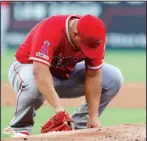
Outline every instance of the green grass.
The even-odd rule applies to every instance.
[[[109,108],[107,109],[106,109],[100,118],[101,121],[104,126],[111,125],[125,124],[138,123],[146,123],[146,110],[144,109],[121,109],[113,108]],[[40,133],[40,129],[41,125],[43,125],[54,113],[52,109],[50,107],[46,106],[37,111],[37,115],[35,119],[35,124],[32,133],[35,134]],[[2,107],[1,116],[2,116],[1,121],[1,131],[6,127],[8,126],[13,116],[13,115],[15,108],[13,107]],[[71,108],[66,108],[67,111],[72,114],[76,109],[75,107],[69,107]],[[2,134],[2,138],[6,138],[9,136]]]
[[[105,57],[105,62],[112,64],[118,67],[119,67],[123,74],[125,79],[125,82],[146,82],[146,52],[144,51],[126,51],[121,50],[117,51],[107,51]],[[2,66],[1,75],[2,76],[1,78],[3,82],[7,82],[7,75],[8,69],[10,65],[13,61],[14,56],[15,52],[13,51],[8,51],[7,54],[5,54],[0,57],[2,57],[1,68]]]
[[[13,51],[9,51],[5,54],[2,54],[1,57],[1,79],[3,82],[7,82],[8,78],[7,75],[8,77],[8,70],[11,64],[14,60],[14,56],[15,52]]]
[[[144,51],[138,51],[134,50],[136,51],[110,51],[106,52],[106,62],[107,62],[116,66],[121,70],[124,76],[125,80],[125,82],[146,82],[146,52]]]

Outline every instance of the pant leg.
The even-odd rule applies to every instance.
[[[97,116],[100,116],[105,109],[106,107],[115,96],[117,94],[121,87],[123,82],[123,78],[122,74],[119,69],[114,66],[108,64],[104,64],[102,68],[102,92],[100,102],[99,111],[99,115]],[[80,95],[81,97],[83,94],[83,86],[84,80],[85,66],[83,62],[77,65],[71,77],[70,83],[72,84],[72,87],[67,86],[67,89],[65,87],[64,89],[65,93],[68,88],[69,89],[68,94],[66,97],[72,96],[73,98],[75,94],[75,97]],[[87,103],[85,100],[82,105],[80,107],[72,116],[72,117],[75,122],[75,128],[77,129],[81,129],[86,128],[86,125],[88,117],[88,108]],[[77,86],[78,88],[74,87]],[[80,94],[76,94],[79,93],[80,91]],[[64,83],[65,82],[61,83],[64,84]]]
[[[23,131],[31,133],[32,128],[34,124],[35,110],[36,110],[42,105],[44,100],[42,95],[40,93],[36,87],[35,82],[33,77],[32,68],[32,64],[22,64],[16,61],[11,66],[9,70],[8,75],[9,82],[14,91],[16,92],[17,96],[17,101],[16,110],[13,118],[10,123],[10,127],[12,127],[14,131],[23,132]]]
[[[82,63],[78,63],[75,67],[71,73],[70,78],[67,80],[60,80],[60,84],[59,82],[55,87],[56,90],[60,98],[75,98],[80,97],[84,95],[83,82],[84,84],[85,74],[85,66],[83,61]],[[57,77],[56,79],[58,79]]]

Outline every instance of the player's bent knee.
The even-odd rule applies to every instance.
[[[106,86],[102,89],[102,93],[108,97],[108,95],[111,99],[112,98],[117,94],[118,94],[118,93],[122,86],[124,79],[122,74],[120,70],[117,68],[113,66],[111,66],[111,73],[109,74],[115,74],[113,75],[108,75],[108,78],[106,79],[110,79],[112,80],[108,82],[110,83],[105,83],[108,85],[104,85]]]

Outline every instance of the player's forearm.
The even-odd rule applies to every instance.
[[[56,112],[60,111],[64,111],[64,109],[61,104],[59,98],[59,97],[54,88],[53,83],[52,76],[49,70],[48,68],[48,70],[46,69],[37,68],[36,70],[35,68],[33,72],[36,83],[37,86],[42,95],[44,96],[49,103],[55,110]]]
[[[101,71],[92,71],[94,72],[87,70],[86,74],[85,85],[85,94],[88,105],[89,117],[93,118],[97,118],[98,114],[100,100],[102,87],[102,76]]]

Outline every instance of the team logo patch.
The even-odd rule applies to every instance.
[[[45,42],[44,40],[44,45],[42,47],[39,52],[35,53],[37,54],[35,55],[43,58],[47,60],[49,60],[48,52],[48,48],[50,45],[50,43],[47,39]]]

